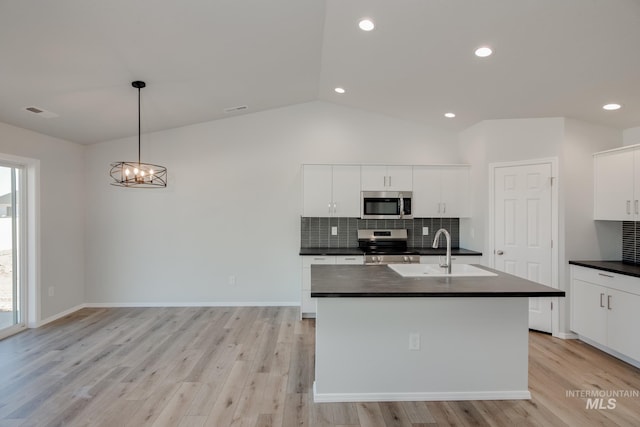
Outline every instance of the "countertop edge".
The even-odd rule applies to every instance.
[[[400,298],[404,297],[409,298],[430,298],[453,297],[459,298],[462,297],[470,297],[474,298],[483,297],[495,297],[499,298],[510,297],[565,297],[566,293],[562,291],[536,292],[520,292],[516,291],[510,292],[505,292],[408,292],[384,293],[386,292],[370,293],[364,292],[348,293],[342,292],[338,293],[330,292],[311,292],[311,297],[316,298]]]
[[[640,265],[628,264],[621,261],[575,261],[571,260],[569,264],[613,273],[640,278]]]
[[[299,251],[299,256],[338,256],[343,255],[364,256],[364,252],[358,248],[301,248]],[[427,248],[409,248],[409,250],[418,252],[420,256],[438,256],[447,254],[444,248],[437,250]],[[452,256],[482,256],[482,252],[478,252],[463,248],[452,248]]]

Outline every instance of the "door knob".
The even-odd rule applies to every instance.
[[[495,253],[497,253],[497,255],[502,255],[505,253],[501,250],[499,250]]]

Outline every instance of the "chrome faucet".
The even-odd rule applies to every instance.
[[[439,239],[441,234],[444,234],[446,239],[446,259],[444,264],[440,263],[439,266],[442,268],[446,268],[448,274],[451,274],[452,267],[451,258],[451,238],[449,233],[446,229],[442,228],[436,232],[432,246],[432,248],[438,248],[439,244]]]

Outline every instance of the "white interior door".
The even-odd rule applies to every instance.
[[[494,263],[496,269],[549,286],[552,285],[552,170],[550,162],[530,165],[497,167],[494,170]],[[547,332],[552,332],[551,298],[530,298],[529,307],[529,328]]]

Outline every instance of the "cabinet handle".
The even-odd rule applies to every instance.
[[[601,276],[609,278],[614,278],[614,276],[602,273],[598,273],[599,276]]]
[[[438,206],[437,213],[441,213],[441,203],[438,203]]]
[[[639,202],[637,199],[634,201],[635,209],[635,214],[638,215],[639,213]]]
[[[327,258],[321,258],[323,257],[319,258],[315,258],[313,259],[317,261],[321,260],[325,260]]]
[[[331,214],[331,203],[329,203],[328,206],[328,213]]]
[[[612,309],[611,304],[611,299],[612,297],[613,296],[609,295],[607,297],[607,309],[611,310]]]
[[[446,213],[446,203],[443,203],[443,213]]]
[[[336,214],[337,212],[337,202],[334,202],[333,207],[333,213]]]
[[[626,208],[628,216],[630,213],[631,215],[631,208],[630,206],[631,204],[630,200],[627,200],[626,203]]]
[[[384,176],[384,185],[382,186],[386,187],[387,185],[387,176]]]
[[[390,188],[392,184],[391,183],[391,178],[392,178],[390,175],[388,178],[389,186]]]
[[[344,258],[344,260],[355,260],[355,258],[351,257],[347,257],[349,258]]]
[[[604,305],[603,298],[605,294],[604,293],[600,293],[600,307],[603,308],[604,308]]]

